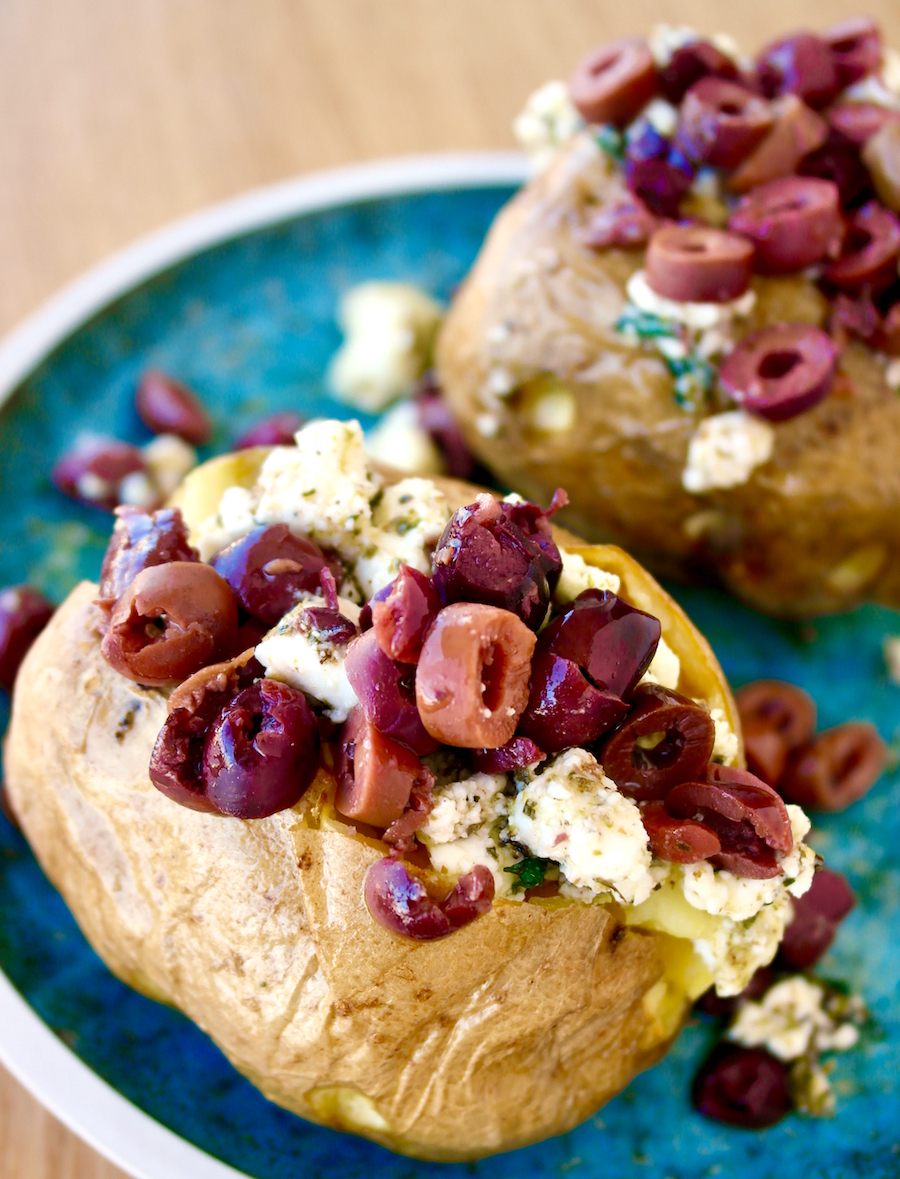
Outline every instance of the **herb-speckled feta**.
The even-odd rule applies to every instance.
[[[715,727],[715,736],[712,754],[712,761],[731,766],[737,763],[739,748],[739,744],[737,736],[726,719],[723,709],[715,708],[710,710],[710,715]]]
[[[754,470],[768,461],[774,449],[775,431],[768,422],[739,409],[711,415],[702,421],[690,440],[686,465],[682,473],[682,484],[687,491],[696,494],[720,488],[731,488],[747,482]]]
[[[478,864],[491,870],[495,883],[495,895],[515,899],[524,899],[523,894],[512,892],[516,877],[502,870],[515,863],[519,858],[513,849],[500,842],[498,836],[509,810],[511,799],[504,794],[508,781],[506,775],[475,774],[468,778],[435,788],[433,808],[418,835],[428,848],[432,864],[436,869],[457,877],[471,871]]]
[[[657,316],[661,319],[677,322],[695,330],[701,331],[729,324],[734,317],[745,318],[752,312],[756,302],[756,294],[751,288],[737,299],[720,303],[680,301],[672,300],[660,295],[652,289],[643,270],[639,270],[632,275],[627,284],[626,290],[629,301],[640,310]]]
[[[509,836],[526,847],[532,855],[555,860],[568,883],[595,895],[611,892],[626,903],[641,903],[656,885],[649,871],[652,859],[638,806],[620,793],[589,751],[575,748],[558,755],[518,793],[509,816]]]
[[[801,975],[795,975],[780,981],[768,989],[759,1001],[744,1001],[727,1033],[729,1038],[747,1047],[764,1046],[774,1055],[783,1061],[791,1061],[810,1052],[846,1051],[858,1042],[859,1032],[855,1024],[828,1010],[826,1005],[827,993],[825,987]]]
[[[431,554],[451,515],[451,510],[446,496],[431,480],[412,477],[400,481],[387,489],[376,503],[372,513],[372,525],[365,533],[366,542],[354,566],[354,576],[365,596],[369,597],[395,578],[402,562],[428,575],[431,571]]]
[[[335,724],[345,721],[358,699],[349,682],[344,665],[346,646],[332,643],[311,625],[302,612],[312,604],[321,604],[321,598],[310,598],[301,602],[283,617],[256,648],[256,656],[266,669],[267,676],[286,683],[308,694],[326,706],[325,712]],[[356,624],[359,618],[359,607],[345,599],[339,598],[340,613]]]

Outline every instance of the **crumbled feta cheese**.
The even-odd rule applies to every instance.
[[[780,1060],[791,1061],[810,1052],[845,1051],[857,1044],[860,1032],[854,1023],[842,1021],[826,1009],[827,992],[823,986],[801,975],[786,978],[769,988],[758,1002],[744,1001],[727,1033],[728,1038],[747,1047],[763,1046]]]
[[[668,645],[663,637],[661,637],[653,658],[640,683],[658,684],[673,691],[677,689],[680,676],[680,660],[678,656]]]
[[[560,547],[559,551],[562,562],[562,571],[555,595],[557,602],[563,604],[573,601],[580,593],[589,588],[618,593],[620,586],[620,578],[614,574],[588,564],[577,552]]]
[[[738,738],[728,722],[723,709],[715,708],[710,710],[710,715],[715,727],[715,736],[712,754],[712,760],[731,767],[737,763],[739,748]]]
[[[311,598],[301,602],[285,615],[256,648],[256,656],[266,669],[267,676],[286,683],[308,694],[326,706],[325,712],[335,724],[345,721],[358,699],[349,682],[344,665],[346,646],[332,643],[320,632],[310,625],[303,612],[313,602],[320,604],[322,600]],[[339,598],[340,613],[356,624],[359,619],[360,608],[344,598]]]
[[[658,23],[651,28],[648,38],[649,47],[655,63],[658,69],[664,69],[670,62],[675,52],[687,45],[696,43],[700,38],[700,34],[690,26],[674,26],[663,23]]]
[[[386,413],[377,425],[365,434],[365,448],[370,457],[396,469],[411,474],[446,474],[446,465],[441,452],[427,431],[422,428],[418,420],[418,410],[415,403],[407,400],[400,402]]]
[[[655,98],[640,112],[639,119],[647,120],[659,135],[668,138],[674,134],[679,120],[679,113],[677,108],[670,103],[660,98]]]
[[[651,287],[643,270],[639,270],[632,275],[627,284],[626,291],[629,301],[642,311],[655,315],[662,319],[675,321],[697,330],[703,330],[727,324],[734,318],[745,318],[752,312],[756,302],[756,293],[751,288],[735,300],[720,303],[680,301],[672,300],[658,294]]]
[[[884,371],[885,378],[889,386],[896,391],[900,393],[900,359],[894,359],[887,364]]]
[[[584,121],[570,99],[567,84],[561,81],[549,81],[533,92],[526,101],[526,105],[513,122],[513,132],[517,140],[529,154],[536,171],[542,171],[553,158],[558,148],[568,142],[584,126]]]
[[[275,447],[263,463],[255,492],[258,499],[253,513],[256,524],[284,523],[294,532],[350,555],[362,547],[361,535],[371,522],[371,501],[379,487],[368,467],[361,428],[357,421],[342,422],[323,420],[309,423],[296,433],[296,447]]]
[[[354,577],[365,595],[369,597],[395,578],[402,562],[424,573],[430,573],[432,552],[452,514],[446,496],[431,480],[411,477],[387,488],[373,510],[372,526],[365,533],[366,544],[354,566]]]
[[[161,434],[142,448],[142,455],[152,478],[163,498],[170,496],[179,485],[187,474],[197,463],[197,454],[194,448],[175,434]]]
[[[430,362],[433,341],[442,316],[442,308],[433,298],[415,286],[397,282],[367,282],[352,288],[341,300],[339,320],[346,339],[332,360],[328,379],[336,397],[360,409],[376,413],[394,400],[410,393],[416,381]]]
[[[754,916],[743,920],[722,917],[712,932],[693,940],[693,946],[712,974],[717,994],[723,997],[735,996],[743,991],[756,971],[773,960],[787,925],[793,916],[788,897],[783,892]]]
[[[895,684],[900,686],[900,636],[889,636],[883,642],[883,655],[889,679]]]
[[[768,461],[774,449],[775,431],[767,421],[753,417],[741,409],[710,415],[700,423],[689,444],[687,464],[682,473],[682,484],[690,493],[700,493],[719,488],[731,488],[745,483],[755,469]]]
[[[656,885],[649,871],[652,859],[638,806],[619,792],[589,751],[575,748],[558,755],[518,793],[509,816],[509,836],[536,856],[555,860],[568,883],[597,895],[610,891],[626,903],[641,903]]]
[[[900,109],[900,60],[894,58],[886,59],[881,76],[870,75],[846,89],[841,97],[850,102],[868,103],[894,109]],[[885,54],[896,52],[888,50]]]
[[[475,774],[465,779],[435,788],[433,809],[417,835],[428,848],[432,865],[435,869],[457,877],[469,872],[478,864],[487,867],[494,877],[495,895],[515,899],[525,899],[522,893],[513,891],[515,876],[503,871],[519,859],[514,850],[497,839],[498,830],[508,814],[511,800],[503,793],[508,784],[506,775]]]

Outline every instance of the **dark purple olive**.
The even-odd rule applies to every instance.
[[[432,562],[434,586],[443,604],[469,602],[495,606],[515,613],[530,629],[537,631],[545,617],[551,592],[545,570],[546,557],[543,549],[523,532],[504,511],[498,500],[489,494],[481,494],[475,503],[457,510],[448,523],[433,553]]]
[[[0,592],[0,684],[7,692],[11,691],[19,667],[29,648],[49,621],[54,611],[53,604],[37,590],[27,585],[3,588]]]
[[[366,717],[363,709],[357,706],[351,712],[341,732],[337,773],[338,784],[335,800],[336,809],[346,817],[379,828],[385,828],[400,818],[409,802],[414,785],[427,773],[417,756],[407,747],[381,733]]]
[[[569,504],[568,495],[559,487],[555,492],[550,506],[545,510],[533,503],[528,501],[501,503],[501,508],[505,517],[520,529],[527,539],[540,550],[539,561],[547,580],[551,595],[555,592],[562,572],[562,561],[557,544],[553,538],[549,517]]]
[[[113,510],[121,501],[120,490],[122,482],[130,475],[148,473],[141,451],[131,445],[112,438],[89,436],[81,438],[54,466],[51,475],[54,485],[66,495],[88,505]]]
[[[713,721],[705,709],[687,698],[658,685],[644,684],[636,687],[632,698],[633,708],[619,728],[609,736],[599,751],[598,760],[623,794],[639,800],[664,799],[671,788],[679,783],[702,778],[712,754],[715,732]]]
[[[681,107],[677,137],[680,144],[691,160],[731,169],[737,167],[753,150],[773,126],[774,118],[767,102],[741,85],[718,78],[707,77],[700,80],[687,92]]]
[[[641,158],[626,160],[625,171],[628,188],[656,216],[664,218],[678,218],[680,202],[690,189],[693,182],[694,171],[690,162],[677,146],[671,146],[664,157]]]
[[[646,39],[641,37],[626,37],[594,48],[580,61],[569,82],[569,94],[572,102],[588,123],[610,123],[621,128],[629,124],[657,91],[658,77],[653,58]]]
[[[662,801],[648,801],[640,804],[641,819],[648,837],[651,852],[657,857],[670,862],[691,864],[710,859],[721,851],[721,843],[715,831],[708,825],[692,818],[675,818],[668,813]]]
[[[702,1067],[693,1085],[692,1096],[694,1107],[706,1117],[729,1125],[750,1129],[760,1129],[777,1124],[792,1108],[788,1082],[788,1066],[761,1048],[746,1048],[725,1042],[718,1045]]]
[[[313,780],[318,768],[318,732],[314,717],[303,693],[274,680],[262,679],[238,694],[209,726],[204,745],[201,776],[206,797],[219,813],[245,819],[262,818],[293,806]]]
[[[517,733],[530,739],[541,750],[551,753],[575,746],[587,746],[622,720],[629,707],[613,693],[593,686],[574,662],[555,654],[539,643],[533,658],[529,702],[519,721]]]
[[[491,477],[470,451],[465,442],[458,423],[452,413],[436,380],[433,370],[428,370],[417,384],[414,397],[419,427],[428,434],[443,456],[448,474],[453,477],[483,484]]]
[[[858,294],[865,289],[880,290],[890,285],[896,278],[897,264],[900,257],[900,221],[893,213],[874,201],[870,201],[854,214],[850,221],[842,255],[825,270],[824,277],[837,288]]]
[[[815,729],[816,717],[815,704],[806,692],[791,684],[774,680],[760,680],[746,685],[737,691],[735,697],[740,717],[748,766],[751,772],[771,786],[777,788],[790,755],[809,741]]]
[[[832,51],[822,38],[810,33],[799,33],[767,46],[757,57],[757,75],[764,92],[769,97],[793,93],[814,109],[825,107],[834,99],[841,88],[836,62]]]
[[[738,70],[734,61],[708,41],[700,40],[680,46],[674,51],[668,63],[659,71],[661,88],[664,96],[669,102],[678,105],[691,87],[702,78],[710,76],[730,80],[738,79]]]
[[[829,49],[836,68],[839,88],[843,89],[874,73],[879,69],[882,59],[882,36],[879,26],[870,17],[860,16],[839,23],[822,34],[822,40]]]
[[[779,785],[780,792],[786,800],[814,811],[834,812],[841,811],[866,794],[880,777],[888,760],[888,749],[875,727],[867,722],[849,722],[818,734],[793,754]]]
[[[195,394],[182,383],[158,370],[149,370],[142,377],[136,393],[135,406],[139,416],[146,426],[156,434],[175,434],[194,445],[202,445],[208,442],[212,434],[212,424],[206,411]]]
[[[426,634],[441,608],[441,602],[430,580],[418,570],[403,564],[397,577],[388,587],[389,591],[383,599],[372,602],[371,609],[374,631],[380,647],[389,658],[405,663],[414,663],[418,661]]]
[[[887,123],[900,120],[900,111],[872,103],[847,102],[838,102],[827,112],[826,116],[832,128],[859,149]]]
[[[300,611],[300,617],[316,635],[317,640],[337,646],[347,645],[360,633],[356,625],[339,611],[326,606],[312,606]]]
[[[516,770],[545,760],[546,756],[533,741],[525,737],[517,736],[499,748],[474,750],[472,754],[472,766],[475,771],[490,774],[504,773]]]
[[[657,230],[650,239],[645,260],[647,282],[654,291],[668,299],[693,302],[727,302],[742,296],[750,283],[754,246],[741,235],[703,225],[678,225],[668,224]]]
[[[755,971],[746,987],[739,995],[723,997],[717,995],[713,987],[706,991],[695,1004],[695,1009],[715,1019],[731,1020],[744,1000],[755,1000],[762,997],[775,980],[774,971],[769,967],[763,967]]]
[[[831,390],[837,365],[837,349],[831,338],[819,328],[803,324],[783,324],[764,328],[744,338],[726,357],[720,368],[720,381],[735,402],[751,413],[771,421],[784,421],[812,408],[825,398]]]
[[[294,434],[305,425],[305,419],[300,415],[292,411],[283,411],[261,420],[239,437],[234,444],[234,449],[238,450],[256,447],[289,446],[295,443]]]
[[[214,555],[210,563],[231,587],[240,605],[250,614],[272,627],[305,595],[319,591],[322,569],[335,567],[315,542],[305,537],[296,536],[283,524],[258,527]]]
[[[386,857],[372,865],[366,876],[365,897],[367,905],[375,920],[393,933],[415,940],[433,940],[447,935],[490,909],[494,893],[493,877],[486,867],[479,865],[460,879],[448,898],[441,905],[429,895],[423,883],[411,875],[404,862]]]
[[[838,254],[843,238],[844,226],[840,211],[840,199],[837,187],[829,181],[810,177],[786,177],[757,187],[740,200],[729,221],[729,229],[748,238],[755,245],[754,268],[761,273],[778,274],[799,270]]]
[[[747,771],[713,764],[708,767],[705,781],[685,782],[673,787],[666,795],[665,808],[674,818],[693,818],[712,828],[721,843],[721,852],[709,858],[713,866],[727,870],[738,876],[759,879],[774,877],[783,873],[775,853],[788,853],[794,847],[790,821],[784,803],[776,791]]]
[[[836,186],[842,208],[854,205],[867,196],[872,196],[872,178],[861,156],[859,148],[845,137],[832,129],[822,145],[810,153],[800,162],[798,170],[801,175],[828,181]]]
[[[382,733],[406,745],[421,757],[434,752],[441,744],[425,730],[416,704],[415,687],[415,667],[392,660],[380,649],[375,631],[369,630],[354,640],[346,650],[345,668],[348,679],[362,706],[368,720]]]
[[[199,560],[199,553],[189,544],[187,527],[179,509],[161,509],[152,513],[145,512],[136,507],[120,506],[115,509],[117,520],[102,564],[98,596],[98,604],[110,609],[142,569],[175,561],[190,562]]]
[[[833,942],[838,926],[854,907],[856,899],[847,879],[840,873],[821,867],[814,877],[811,887],[803,896],[792,899],[793,919],[787,927],[779,948],[779,961],[791,969],[804,971],[810,969],[825,953]]]
[[[552,652],[576,663],[592,683],[599,688],[604,688],[622,699],[627,699],[647,669],[656,651],[661,634],[660,620],[633,607],[612,592],[589,589],[581,593],[542,633],[541,642]]]
[[[635,249],[645,246],[658,226],[658,220],[642,202],[632,194],[625,198],[602,205],[594,213],[582,232],[580,241],[591,249],[602,250],[610,248]]]

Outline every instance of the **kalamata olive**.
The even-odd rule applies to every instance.
[[[900,111],[872,103],[848,102],[838,102],[825,113],[832,128],[844,138],[858,147],[862,147],[872,136],[888,123],[900,121]]]
[[[693,181],[694,173],[692,164],[678,146],[666,146],[665,155],[626,159],[625,174],[629,190],[655,215],[662,218],[676,218],[679,214],[680,202],[690,189]]]
[[[683,45],[674,50],[669,61],[659,72],[660,84],[663,95],[670,103],[679,104],[687,92],[696,82],[705,77],[713,77],[731,80],[737,78],[738,70],[733,60],[724,54],[709,41],[699,40]]]
[[[762,997],[775,980],[774,971],[769,967],[761,967],[752,975],[749,983],[739,995],[724,997],[718,996],[713,986],[706,991],[695,1004],[695,1009],[715,1019],[731,1020],[739,1008],[743,1000],[755,1000]]]
[[[648,801],[640,804],[642,822],[647,833],[651,852],[656,856],[666,861],[678,863],[696,863],[720,853],[721,845],[718,837],[712,828],[691,818],[675,818],[668,814],[662,801]]]
[[[416,387],[414,398],[419,426],[426,432],[442,454],[448,474],[453,477],[483,484],[490,480],[490,475],[470,451],[464,440],[461,430],[444,397],[433,370],[427,370],[420,379]]]
[[[640,800],[664,799],[670,789],[679,783],[702,777],[712,754],[715,732],[713,721],[705,709],[687,698],[658,685],[644,684],[636,688],[632,696],[633,708],[620,727],[607,738],[598,755],[606,773],[627,796]]]
[[[456,602],[441,610],[426,637],[416,671],[416,704],[426,730],[441,743],[464,748],[498,748],[512,739],[529,698],[529,680],[536,639],[532,631],[512,612],[483,604]]]
[[[538,561],[546,577],[551,596],[555,591],[562,572],[562,561],[558,547],[554,539],[549,518],[569,504],[569,497],[563,488],[556,488],[551,503],[546,511],[530,501],[518,500],[511,502],[502,501],[500,505],[504,517],[518,528],[539,553]]]
[[[495,606],[514,613],[532,629],[536,631],[544,619],[551,594],[545,568],[546,559],[543,549],[526,535],[508,515],[496,498],[488,494],[481,494],[474,504],[458,509],[450,519],[434,551],[432,559],[433,583],[443,604],[465,601]]]
[[[619,127],[627,125],[656,93],[658,84],[656,69],[647,41],[640,37],[627,37],[596,48],[586,55],[578,65],[569,82],[570,99],[588,123],[610,123]]]
[[[880,68],[882,57],[882,36],[879,26],[870,18],[862,16],[844,21],[832,27],[820,36],[829,50],[836,68],[839,89],[843,89],[876,72]]]
[[[656,651],[661,633],[660,620],[633,607],[610,591],[590,590],[583,591],[542,633],[541,641],[551,651],[576,663],[595,686],[605,688],[622,699],[627,699],[648,667]]]
[[[422,766],[420,776],[412,788],[407,806],[402,815],[391,823],[383,833],[381,837],[384,842],[389,844],[397,853],[405,853],[415,850],[418,845],[414,834],[425,825],[434,805],[433,796],[434,776],[426,767]]]
[[[192,714],[200,714],[209,722],[217,715],[228,701],[265,674],[264,668],[255,657],[252,646],[229,660],[205,666],[183,681],[171,692],[167,704],[169,715],[179,709],[185,709]]]
[[[380,647],[389,658],[406,663],[417,663],[426,633],[441,607],[441,602],[430,580],[422,573],[410,566],[402,564],[397,578],[391,583],[388,594],[384,599],[372,603],[371,607],[374,632]]]
[[[632,249],[643,247],[658,226],[658,219],[634,194],[627,197],[601,205],[592,216],[582,233],[581,240],[588,248],[600,250],[611,248]]]
[[[341,732],[337,790],[335,798],[336,809],[346,817],[380,828],[388,827],[403,814],[415,784],[426,772],[418,757],[407,747],[379,732],[366,717],[363,709],[357,705],[351,712]]]
[[[406,745],[420,756],[435,752],[440,743],[425,730],[416,702],[415,667],[392,660],[381,650],[374,630],[369,630],[354,640],[347,648],[344,666],[349,681],[360,702],[368,720],[381,732]]]
[[[761,1048],[747,1048],[721,1041],[699,1071],[693,1086],[692,1097],[695,1108],[706,1117],[726,1124],[749,1129],[761,1129],[778,1123],[792,1108],[788,1082],[788,1065]]]
[[[310,606],[300,611],[298,620],[307,626],[314,635],[314,641],[335,646],[343,646],[349,644],[360,632],[355,624],[338,610],[325,606]]]
[[[532,741],[541,749],[549,753],[575,746],[583,747],[591,744],[621,721],[628,711],[628,705],[608,690],[596,687],[588,680],[576,663],[552,652],[540,643],[533,659],[528,703],[519,723],[519,733]]]
[[[887,748],[874,726],[866,722],[843,724],[817,735],[791,759],[779,787],[782,795],[786,800],[812,810],[832,812],[843,810],[868,792],[884,770],[887,760]]]
[[[829,332],[839,348],[844,349],[849,335],[865,341],[872,347],[877,347],[875,342],[881,328],[882,320],[881,313],[869,294],[853,297],[839,293],[832,301],[829,323]]]
[[[512,771],[544,761],[546,756],[533,741],[526,737],[516,736],[500,748],[475,750],[472,755],[472,767],[477,772],[491,774],[504,773]]]
[[[876,202],[872,200],[855,213],[850,221],[842,255],[825,269],[824,278],[840,289],[856,293],[865,289],[878,290],[890,285],[896,277],[897,264],[900,257],[900,222],[894,214]]]
[[[182,383],[158,370],[148,370],[141,379],[136,393],[135,406],[139,416],[146,426],[156,434],[175,434],[193,445],[202,445],[208,442],[212,434],[212,424],[206,411],[195,394]]]
[[[53,604],[37,590],[27,584],[0,589],[0,684],[7,692],[11,691],[19,667],[29,648],[49,621],[54,609]]]
[[[760,142],[773,126],[774,117],[768,103],[741,85],[718,78],[706,77],[696,82],[685,95],[681,108],[677,138],[689,157],[696,161],[731,169],[737,167]]]
[[[747,157],[726,179],[726,186],[733,191],[742,193],[769,181],[794,174],[803,159],[822,145],[828,137],[828,124],[796,95],[788,95],[773,104],[774,123],[771,129]]]
[[[107,632],[101,643],[101,652],[112,667],[127,678],[142,685],[163,686],[179,682],[223,654],[233,650],[238,624],[236,603],[228,585],[210,566],[191,562],[172,562],[167,564],[145,568],[135,577],[112,611]]]
[[[749,284],[754,249],[752,244],[738,234],[699,225],[690,226],[668,225],[654,232],[648,247],[645,264],[648,283],[656,293],[672,300],[694,302],[724,302],[736,299],[746,291]]]
[[[755,245],[754,267],[762,273],[776,274],[799,270],[839,252],[844,232],[837,186],[827,181],[814,178],[789,177],[769,182],[754,189],[739,202],[729,221],[729,229],[748,238]]]
[[[665,796],[665,809],[675,818],[692,818],[711,827],[719,838],[721,851],[709,859],[712,866],[730,871],[737,876],[758,879],[770,878],[783,873],[775,853],[787,853],[793,848],[793,840],[789,817],[779,793],[747,771],[713,764],[708,767],[704,781],[684,782],[673,787]]]
[[[245,819],[262,818],[293,806],[313,780],[318,768],[318,732],[314,717],[303,693],[282,683],[264,678],[239,693],[209,726],[204,744],[201,774],[206,796],[219,813]]]
[[[815,704],[806,692],[791,684],[774,680],[760,680],[747,685],[738,690],[735,697],[740,717],[748,767],[752,773],[773,787],[777,788],[790,755],[809,741],[815,729],[816,713]]]
[[[811,33],[799,33],[766,46],[757,57],[757,76],[765,94],[769,97],[787,94],[797,95],[812,108],[817,109],[826,106],[834,99],[841,88],[835,56],[823,39]]]
[[[215,554],[210,563],[229,585],[241,606],[250,614],[272,627],[304,596],[319,591],[321,570],[328,567],[328,558],[313,540],[293,534],[284,523],[256,528]]]
[[[839,924],[855,905],[856,899],[847,879],[842,874],[826,868],[820,868],[815,874],[810,889],[800,897],[792,899],[793,918],[786,929],[779,947],[779,962],[794,970],[808,970],[823,956],[833,942]]]
[[[284,411],[264,418],[242,434],[235,442],[234,449],[238,450],[266,446],[287,446],[294,445],[294,435],[305,425],[305,418],[293,411]]]
[[[179,509],[161,509],[149,514],[129,505],[115,508],[116,523],[102,563],[97,603],[110,610],[137,574],[144,568],[180,561],[187,562],[199,561],[199,553],[189,544],[187,527]]]
[[[820,329],[805,324],[788,324],[766,327],[744,338],[723,361],[720,370],[720,381],[733,400],[749,412],[772,421],[784,421],[811,408],[824,399],[831,389],[837,364],[837,349],[830,337]]]
[[[122,500],[122,483],[130,477],[142,476],[146,484],[148,502],[138,506],[153,508],[159,500],[150,482],[145,461],[138,448],[115,439],[89,435],[77,440],[73,448],[56,463],[51,474],[54,485],[66,495],[88,505],[113,510]]]
[[[402,861],[386,857],[372,865],[366,876],[365,897],[368,908],[376,921],[394,933],[416,940],[433,940],[444,936],[463,926],[491,908],[494,892],[493,877],[487,868],[478,864],[472,872],[461,877],[448,898],[441,905],[430,896],[421,880],[413,876]]]
[[[900,121],[895,120],[887,122],[869,138],[862,149],[861,156],[868,169],[876,193],[881,202],[894,212],[900,212]]]
[[[862,161],[858,147],[832,128],[821,146],[807,155],[799,164],[797,170],[802,175],[829,181],[837,188],[841,205],[844,209],[872,196],[872,180],[866,167]]]

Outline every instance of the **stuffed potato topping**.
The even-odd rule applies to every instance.
[[[475,454],[509,485],[531,497],[546,497],[563,481],[572,501],[565,517],[583,536],[620,543],[656,570],[681,576],[711,575],[755,608],[789,617],[840,609],[864,599],[900,604],[900,367],[892,358],[900,355],[900,58],[883,47],[877,26],[862,18],[817,35],[796,33],[747,59],[724,37],[708,41],[688,30],[657,29],[649,41],[634,37],[595,50],[580,64],[568,86],[548,84],[519,121],[523,136],[540,149],[544,169],[501,212],[466,283],[453,302],[436,347],[440,382]]]
[[[732,995],[777,951],[792,905],[811,885],[815,864],[805,815],[744,769],[734,703],[712,652],[675,602],[621,549],[583,545],[518,496],[501,501],[463,483],[397,477],[368,467],[357,423],[315,422],[297,433],[296,445],[246,451],[198,467],[164,510],[121,509],[99,582],[77,587],[29,652],[17,680],[6,758],[7,792],[40,862],[109,968],[140,991],[183,1009],[268,1097],[307,1119],[359,1133],[402,1153],[433,1159],[471,1159],[572,1128],[665,1052],[693,998],[712,985]]]

